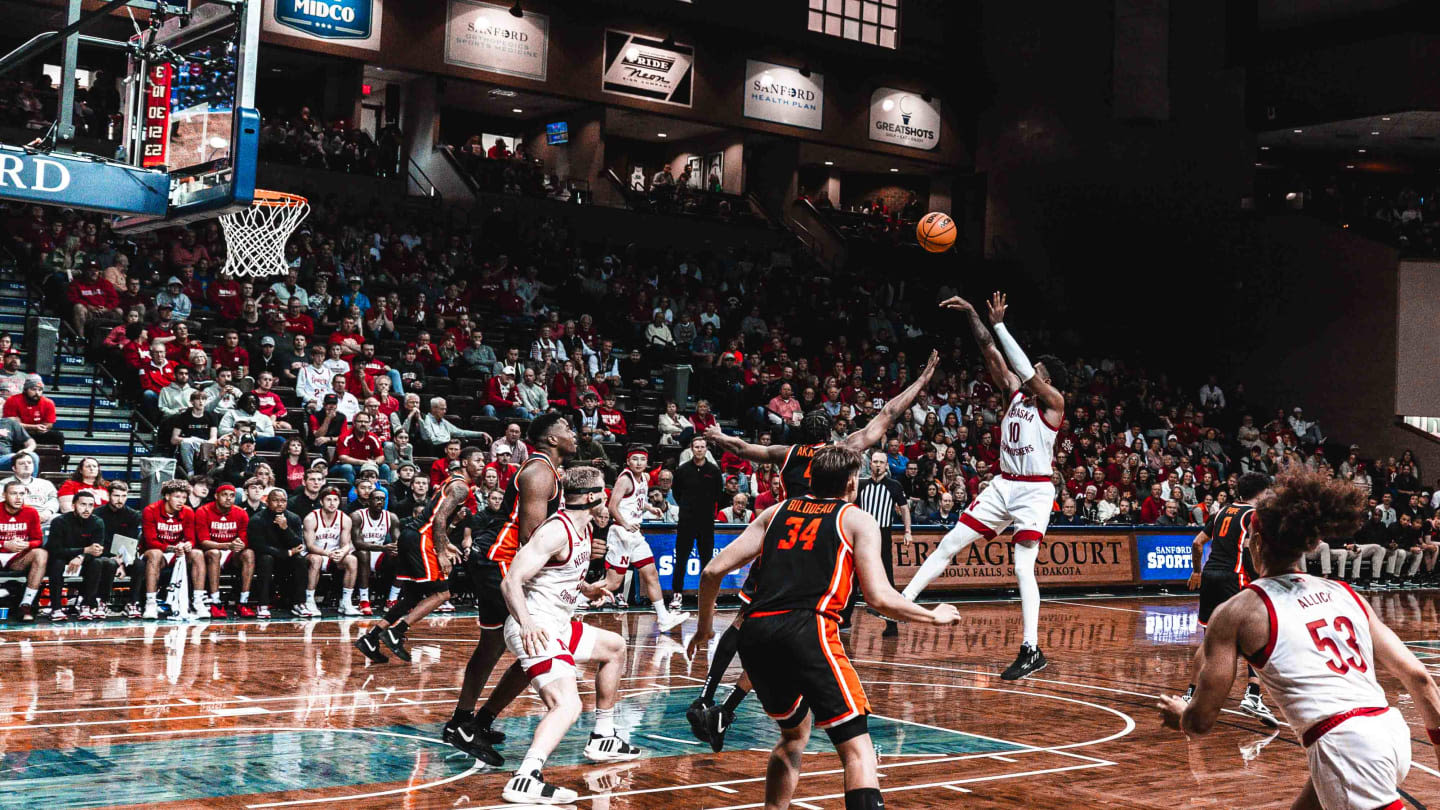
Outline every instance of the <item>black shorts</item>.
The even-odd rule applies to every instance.
[[[397,565],[394,576],[400,580],[416,582],[444,582],[447,578],[441,568],[438,555],[429,535],[429,527],[426,527],[421,533],[402,532],[397,543]]]
[[[493,630],[501,629],[510,614],[500,589],[502,574],[498,565],[478,555],[472,554],[469,566],[471,583],[474,589],[478,622],[482,629]]]
[[[785,613],[749,615],[741,627],[738,649],[744,668],[765,711],[783,728],[795,728],[813,711],[816,725],[827,731],[833,743],[837,744],[868,732],[869,704],[862,685],[842,646],[836,622],[808,610],[792,610]]]
[[[1224,602],[1242,591],[1239,575],[1231,572],[1203,572],[1199,594],[1199,622],[1203,625],[1208,624],[1212,615]]]
[[[737,595],[738,599],[747,606],[751,603],[756,586],[755,583],[755,563],[752,563],[751,567]]]

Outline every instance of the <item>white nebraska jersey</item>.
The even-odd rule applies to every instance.
[[[1017,391],[1013,396],[1001,422],[1000,453],[1001,472],[1006,475],[1049,479],[1052,473],[1053,446],[1059,427],[1046,424],[1044,415],[1033,399],[1028,402],[1021,392]]]
[[[368,509],[358,511],[361,524],[361,537],[368,544],[383,545],[390,542],[390,533],[392,514],[387,511],[383,511],[380,518],[376,519],[371,517]]]
[[[536,620],[544,622],[568,621],[573,614],[581,598],[578,588],[589,565],[591,557],[591,531],[588,525],[583,532],[578,530],[566,512],[561,510],[541,523],[535,533],[558,524],[568,536],[569,546],[564,558],[549,560],[524,587],[527,609]]]
[[[639,525],[642,521],[644,510],[648,503],[648,484],[644,477],[636,475],[628,468],[620,473],[620,479],[629,478],[633,483],[633,492],[621,500],[618,506],[618,510],[628,523]]]
[[[315,544],[323,549],[332,550],[341,548],[342,522],[342,514],[338,509],[332,520],[327,523],[323,510],[317,510],[311,514],[315,517],[315,528],[314,532]]]
[[[1291,726],[1302,734],[1316,724],[1352,709],[1387,707],[1386,695],[1376,679],[1368,612],[1348,585],[1303,574],[1286,574],[1258,579],[1247,586],[1264,598],[1269,614],[1270,629],[1268,645],[1250,660]]]

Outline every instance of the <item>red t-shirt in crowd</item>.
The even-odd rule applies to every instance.
[[[75,480],[71,479],[62,482],[57,492],[57,498],[72,497],[81,492],[88,492],[94,496],[97,508],[108,504],[109,494],[107,488],[94,486]]]
[[[203,505],[194,512],[194,523],[196,543],[211,542],[227,544],[238,539],[248,545],[248,513],[238,506],[233,506],[222,515],[215,501]]]
[[[35,402],[30,402],[23,392],[6,398],[3,408],[3,416],[7,418],[15,418],[25,424],[34,424],[41,423],[53,425],[56,421],[56,409],[53,401],[43,395]]]
[[[94,307],[104,309],[116,309],[119,305],[119,297],[118,293],[110,282],[100,277],[92,283],[83,279],[72,281],[67,290],[67,299],[73,304],[83,304],[89,307]]]
[[[363,435],[351,432],[338,442],[336,456],[346,456],[359,459],[363,461],[371,461],[383,458],[383,448],[380,441],[374,436],[368,433]]]
[[[166,509],[166,502],[162,499],[146,506],[142,511],[142,531],[145,550],[156,549],[163,550],[182,542],[192,542],[195,535],[195,512],[190,506],[183,506],[178,514],[170,514]]]
[[[212,354],[213,368],[226,368],[237,370],[243,367],[248,368],[250,364],[249,352],[239,345],[232,349],[222,344],[216,347]]]
[[[233,320],[239,316],[242,310],[243,302],[240,295],[240,286],[237,282],[225,280],[212,283],[209,289],[209,298],[215,306],[224,320]]]
[[[43,539],[41,522],[37,509],[23,504],[17,513],[11,513],[7,507],[0,507],[0,546],[11,541],[18,540],[26,542],[32,549],[41,546]]]

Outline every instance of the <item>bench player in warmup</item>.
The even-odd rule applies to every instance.
[[[256,553],[248,546],[249,515],[243,508],[235,507],[236,487],[229,483],[221,483],[215,490],[215,500],[200,506],[195,512],[196,547],[204,553],[210,605],[210,617],[225,619],[227,615],[220,597],[219,584],[221,574],[224,569],[238,570],[240,581],[236,612],[239,617],[254,618],[258,614],[249,604],[252,581],[257,571]],[[271,561],[267,556],[263,563],[268,569],[261,574],[268,578]]]
[[[880,555],[881,532],[874,518],[853,504],[863,456],[849,447],[829,446],[816,451],[811,462],[811,490],[806,496],[786,500],[766,510],[705,567],[700,585],[698,635],[702,645],[712,632],[716,596],[725,575],[758,558],[765,559],[754,575],[754,589],[739,636],[739,655],[765,712],[778,723],[782,735],[768,759],[765,808],[790,807],[812,725],[826,730],[843,763],[845,810],[875,810],[884,806],[878,784],[876,751],[868,733],[869,703],[839,637],[840,614],[848,602],[857,576],[869,607],[894,619],[950,626],[959,620],[958,610],[945,603],[928,610],[899,595],[889,583]]]
[[[645,593],[655,609],[660,632],[666,632],[684,623],[689,617],[685,611],[671,611],[666,607],[653,553],[640,528],[643,513],[648,503],[648,486],[646,478],[649,451],[636,445],[627,452],[626,467],[619,475],[611,491],[608,508],[612,522],[606,535],[606,551],[604,559],[606,589],[614,594],[620,589],[626,570],[632,570],[638,576]]]
[[[1051,479],[1054,442],[1065,413],[1065,401],[1061,391],[1068,385],[1068,371],[1057,358],[1042,355],[1033,366],[1002,322],[1007,309],[1006,296],[998,292],[991,297],[988,316],[994,336],[971,304],[956,295],[941,303],[944,308],[965,312],[991,379],[1008,397],[1008,405],[1000,425],[1000,475],[973,500],[914,576],[903,593],[913,601],[949,564],[952,558],[982,536],[990,540],[1013,524],[1013,563],[1022,600],[1023,644],[1016,658],[1000,677],[1005,680],[1018,680],[1044,668],[1048,663],[1038,644],[1039,590],[1035,571],[1041,543],[1047,529],[1055,494]]]
[[[1272,493],[1256,502],[1249,543],[1260,577],[1214,611],[1205,636],[1203,665],[1192,700],[1166,695],[1158,705],[1165,726],[1190,734],[1206,734],[1213,728],[1233,685],[1238,656],[1246,657],[1305,746],[1310,778],[1292,806],[1296,810],[1400,810],[1404,805],[1398,792],[1412,764],[1410,730],[1399,709],[1391,708],[1375,674],[1380,667],[1394,675],[1413,700],[1432,745],[1440,746],[1440,693],[1424,666],[1347,583],[1307,575],[1304,557],[1327,537],[1350,536],[1359,525],[1365,496],[1347,482],[1302,470],[1282,477]]]
[[[566,804],[579,798],[575,791],[545,783],[541,772],[545,762],[579,715],[582,707],[576,680],[576,665],[590,662],[597,663],[595,725],[584,751],[586,758],[597,763],[638,759],[642,752],[619,735],[614,726],[614,708],[625,663],[626,641],[619,634],[584,624],[572,617],[580,603],[609,596],[604,587],[584,582],[592,557],[592,517],[606,507],[603,475],[598,468],[577,466],[566,471],[564,478],[564,508],[544,520],[516,553],[500,586],[510,614],[504,625],[504,640],[547,709],[535,729],[531,746],[501,795],[504,801],[533,804]]]
[[[801,442],[793,445],[755,445],[724,433],[717,425],[706,430],[705,439],[721,452],[729,452],[751,461],[779,465],[784,497],[800,497],[810,493],[811,468],[815,454],[826,445],[832,428],[828,415],[819,409],[803,416],[799,429]],[[731,724],[735,712],[753,685],[744,673],[723,705],[715,706],[714,695],[736,653],[744,611],[720,637],[708,670],[702,695],[687,709],[687,719],[696,738],[708,742],[717,753],[722,749],[725,731]],[[860,453],[882,442],[892,426],[903,418],[923,390],[929,385],[939,362],[938,352],[932,351],[925,366],[914,382],[885,404],[879,413],[863,428],[849,434],[837,445]],[[741,602],[748,605],[756,572],[752,569],[738,596]],[[696,636],[688,643],[687,654],[692,660],[704,648]],[[886,547],[882,552],[887,560],[891,552]]]
[[[1242,591],[1256,576],[1248,544],[1254,517],[1253,500],[1269,488],[1269,477],[1261,473],[1251,472],[1243,475],[1237,480],[1236,501],[1215,512],[1194,539],[1192,545],[1192,571],[1188,585],[1191,590],[1199,589],[1199,623],[1203,628],[1207,626],[1215,610],[1226,601]],[[1239,705],[1241,710],[1257,718],[1269,728],[1278,728],[1278,722],[1261,697],[1260,682],[1254,668],[1247,665],[1248,680],[1245,695]],[[1195,687],[1194,679],[1204,667],[1204,643],[1197,648],[1192,668],[1192,679],[1185,694],[1187,700],[1193,695]],[[1209,559],[1204,559],[1204,547],[1208,541],[1211,547]]]
[[[478,712],[475,707],[482,690],[506,649],[503,627],[510,613],[500,587],[514,554],[544,520],[558,511],[561,504],[561,465],[576,452],[576,438],[572,426],[560,413],[551,411],[531,420],[526,442],[535,449],[506,485],[501,507],[506,519],[492,532],[472,533],[472,544],[467,563],[476,594],[480,638],[467,665],[454,712],[441,731],[443,741],[486,762],[498,756],[492,746],[504,741],[506,735],[492,728],[495,717],[524,690],[529,680],[517,662],[508,667]]]

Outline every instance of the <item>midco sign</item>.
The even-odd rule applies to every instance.
[[[170,181],[166,173],[60,154],[45,155],[0,145],[0,198],[49,205],[118,213],[163,215],[167,210]]]
[[[382,10],[381,0],[265,0],[269,10],[264,19],[266,29],[295,36],[325,41],[341,41],[348,45],[378,49],[380,21]]]

